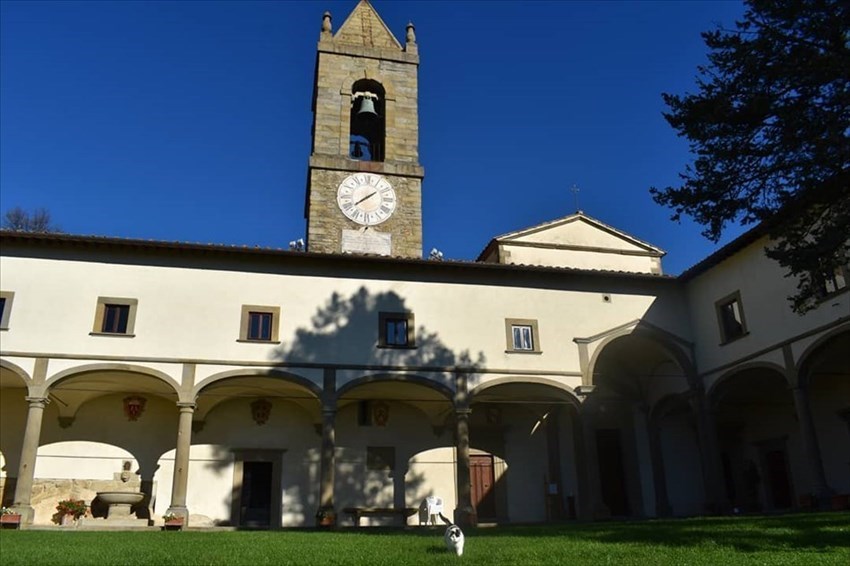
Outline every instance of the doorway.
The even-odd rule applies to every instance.
[[[470,455],[471,492],[472,504],[476,510],[478,521],[496,521],[494,458],[490,455]]]
[[[254,461],[250,462],[243,462],[243,480],[241,490],[241,500],[239,526],[258,528],[266,528],[270,527],[271,505],[271,485],[273,464],[271,462]]]
[[[231,524],[244,528],[265,529],[281,527],[281,462],[283,451],[275,450],[251,450],[234,452],[233,496],[231,506]]]
[[[599,475],[603,502],[607,507],[611,515],[621,517],[630,515],[630,509],[627,492],[623,453],[619,429],[598,429],[596,434],[599,469]]]
[[[770,492],[772,507],[774,509],[786,509],[792,507],[792,499],[789,474],[786,455],[784,450],[768,450],[764,456],[768,487]]]

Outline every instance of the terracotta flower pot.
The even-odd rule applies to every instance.
[[[19,527],[21,522],[21,515],[16,513],[0,515],[0,522],[4,527],[11,528]]]

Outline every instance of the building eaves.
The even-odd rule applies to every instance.
[[[179,252],[192,255],[221,254],[249,259],[273,258],[322,264],[353,265],[367,267],[415,267],[436,270],[464,270],[510,274],[559,274],[581,276],[600,276],[639,280],[659,280],[672,281],[676,279],[670,276],[612,270],[600,270],[516,264],[503,264],[461,260],[431,260],[416,258],[400,258],[375,255],[347,254],[332,254],[297,251],[268,247],[139,239],[47,233],[35,233],[0,230],[0,243],[31,244],[37,246],[86,246],[116,250],[125,249],[147,250],[153,252]],[[3,255],[4,246],[0,245],[0,255]]]

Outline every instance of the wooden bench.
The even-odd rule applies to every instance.
[[[352,518],[355,526],[360,527],[360,518],[366,516],[383,517],[400,517],[405,525],[406,519],[414,515],[419,512],[419,508],[387,508],[365,507],[349,507],[342,510],[344,513],[349,514]]]

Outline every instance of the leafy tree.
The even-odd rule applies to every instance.
[[[788,275],[798,277],[797,294],[789,298],[795,311],[802,313],[816,306],[824,279],[850,260],[850,34],[850,3],[845,0],[747,0],[745,17],[732,30],[718,29],[701,34],[709,50],[709,64],[698,68],[697,93],[683,95],[663,94],[669,111],[663,115],[680,136],[688,139],[695,160],[680,175],[682,186],[650,189],[656,202],[674,209],[674,221],[686,213],[705,227],[703,234],[716,242],[729,222],[761,223],[774,242],[765,253],[787,269]]]
[[[6,211],[3,220],[3,228],[14,231],[46,233],[63,231],[57,225],[53,224],[50,213],[46,209],[42,208],[37,209],[31,213],[19,207],[16,207]]]

